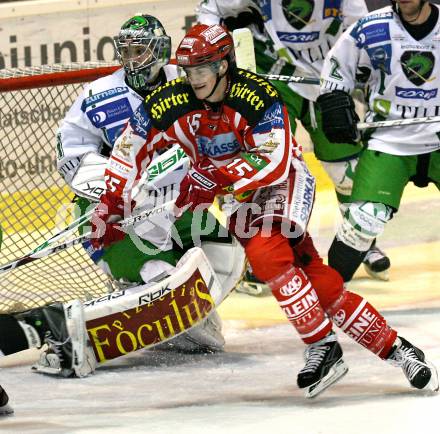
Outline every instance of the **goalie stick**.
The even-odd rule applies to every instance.
[[[57,245],[36,251],[33,251],[16,260],[4,265],[0,267],[0,274],[32,262],[36,260],[66,249],[74,245],[79,244],[87,239],[92,233],[88,232],[76,238]],[[157,207],[143,211],[137,215],[130,217],[119,222],[122,228],[125,228],[149,219],[152,216],[171,210],[176,200],[171,200]]]
[[[26,258],[34,258],[36,259],[44,257],[82,242],[84,237],[79,237],[67,242],[58,244],[54,246],[53,245],[62,238],[66,237],[76,231],[78,227],[87,222],[93,213],[94,209],[91,209],[57,233],[36,247],[31,251],[17,260],[0,267],[0,274],[4,272],[33,261],[34,259],[29,260]],[[188,159],[180,146],[174,146],[158,157],[154,159],[147,172],[147,177],[144,183],[139,183],[136,190],[140,193],[149,186],[165,178],[169,173],[185,163]],[[105,183],[103,178],[99,183],[99,191],[105,192]],[[99,200],[100,195],[92,197],[95,200]],[[42,252],[41,256],[36,254]]]

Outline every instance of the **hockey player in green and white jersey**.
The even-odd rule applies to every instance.
[[[322,73],[321,95],[318,99],[323,117],[324,130],[331,142],[356,141],[360,138],[356,126],[357,117],[350,94],[355,87],[356,75],[360,69],[368,76],[366,95],[368,107],[366,121],[406,119],[439,115],[440,107],[438,100],[440,84],[440,32],[439,7],[424,0],[403,0],[372,12],[352,25],[340,38],[326,58]],[[382,233],[386,224],[398,210],[404,188],[410,180],[417,186],[426,187],[430,181],[440,187],[440,125],[435,123],[402,126],[398,128],[381,128],[370,130],[363,137],[365,148],[361,154],[355,174],[351,202],[329,251],[329,265],[338,270],[345,281],[349,281],[364,258],[374,239]]]
[[[319,78],[325,56],[346,28],[354,22],[368,13],[364,0],[285,0],[281,1],[261,0],[203,0],[198,7],[198,21],[205,24],[221,23],[231,31],[237,28],[251,27],[254,39],[257,73],[290,75]],[[299,120],[308,132],[312,141],[315,155],[321,163],[334,184],[341,211],[345,211],[351,192],[353,176],[361,149],[361,145],[342,142],[335,146],[328,141],[322,130],[321,116],[315,101],[319,94],[319,86],[284,82],[275,80],[271,82],[280,93],[288,109],[293,133]],[[365,268],[369,274],[376,278],[387,279],[387,271],[390,266],[389,258],[373,244],[364,259]],[[249,293],[253,288],[257,292],[260,285],[252,282],[252,276],[248,276],[248,282],[243,282],[242,290]]]

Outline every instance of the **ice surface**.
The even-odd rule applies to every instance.
[[[7,368],[0,371],[0,380],[10,396],[16,415],[0,419],[0,433],[146,433],[150,434],[187,433],[195,434],[216,433],[264,434],[287,433],[310,434],[373,434],[438,433],[440,395],[411,389],[401,370],[383,362],[338,332],[350,371],[341,381],[313,400],[306,400],[296,386],[296,373],[302,366],[302,344],[289,324],[247,329],[238,321],[226,321],[224,327],[227,344],[226,353],[213,355],[185,355],[162,351],[142,351],[103,366],[93,376],[83,379],[60,379],[33,373],[26,367]],[[386,311],[390,323],[398,329],[400,334],[422,348],[436,365],[440,366],[440,311],[436,309],[426,310]]]

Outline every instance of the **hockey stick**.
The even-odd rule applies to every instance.
[[[92,233],[89,231],[81,236],[57,245],[36,251],[33,251],[26,255],[14,261],[0,267],[0,274],[32,262],[36,260],[66,249],[70,247],[81,243],[87,239]],[[137,215],[127,218],[120,222],[121,227],[125,228],[149,219],[152,215],[156,215],[166,211],[171,210],[174,205],[175,199],[174,199],[156,207],[143,211]]]
[[[394,127],[401,126],[417,124],[428,123],[433,123],[440,122],[440,116],[430,116],[426,117],[408,119],[389,120],[373,122],[359,122],[356,127],[361,130],[372,128]]]
[[[268,80],[273,80],[287,82],[292,82],[300,84],[317,85],[321,84],[320,83],[320,79],[312,77],[292,76],[283,75],[269,74],[257,74],[260,76]]]
[[[147,173],[148,179],[143,186],[139,183],[138,191],[150,185],[151,182],[157,182],[162,179],[177,167],[183,164],[187,158],[183,151],[178,147],[173,147],[152,161]],[[41,251],[50,251],[49,247],[62,238],[68,236],[78,229],[78,227],[87,222],[94,210],[93,208],[71,223],[59,232],[46,240],[24,256],[13,262],[0,266],[0,274],[5,270],[16,268],[12,265]],[[73,245],[80,243],[81,241],[74,242],[70,241],[53,247],[54,251],[62,250]],[[99,200],[99,196],[97,196],[94,200]],[[103,180],[104,187],[101,188],[103,192],[105,185]],[[64,249],[59,247],[64,245]]]

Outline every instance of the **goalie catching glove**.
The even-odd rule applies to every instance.
[[[357,128],[357,124],[359,118],[355,110],[355,106],[353,100],[349,94],[341,90],[335,90],[319,96],[317,102],[319,105],[322,117],[322,124],[323,130],[328,140],[335,143],[349,143],[354,144],[361,138]]]
[[[115,222],[121,219],[132,211],[135,205],[135,201],[131,201],[130,207],[122,198],[111,192],[107,192],[101,196],[100,202],[95,209],[91,219],[92,230],[91,241],[92,246],[96,249],[109,246],[111,244],[121,240],[125,237],[125,233],[119,224]]]
[[[223,188],[227,186],[231,183],[227,176],[217,168],[207,159],[204,159],[195,163],[183,179],[180,185],[180,193],[174,205],[180,210],[175,213],[178,217],[189,208],[192,212],[199,206],[204,205],[208,207],[212,204],[217,194],[225,194]]]

